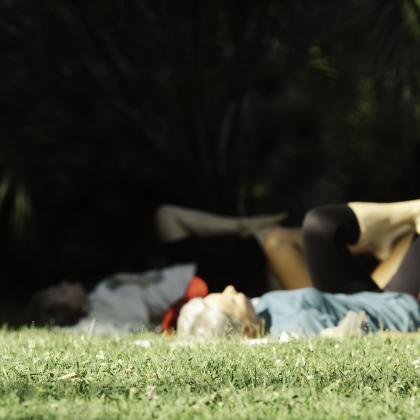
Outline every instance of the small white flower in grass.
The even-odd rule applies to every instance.
[[[303,356],[299,356],[295,364],[295,367],[304,366],[306,365],[306,361],[304,357]]]
[[[153,400],[157,398],[156,393],[155,394],[156,387],[152,385],[150,385],[146,388],[145,393],[145,395],[148,400]]]
[[[72,379],[77,377],[77,373],[73,371],[74,372],[70,372],[58,378],[60,380],[67,380]]]
[[[282,365],[282,361],[280,359],[276,359],[274,363],[276,366],[281,366]]]
[[[251,339],[246,339],[241,341],[246,344],[251,346],[258,345],[265,345],[269,343],[269,340],[266,338],[249,338]]]
[[[206,338],[198,337],[190,337],[192,338],[184,339],[177,339],[170,343],[169,345],[171,349],[191,347],[190,348],[196,347],[199,345],[207,345],[214,344],[214,341],[211,340]]]
[[[279,340],[281,343],[285,343],[289,341],[290,341],[291,338],[287,332],[283,331],[280,335]]]
[[[105,354],[101,349],[97,355],[96,353],[96,358],[100,360],[105,360],[106,356],[105,358]]]
[[[151,342],[150,340],[140,339],[139,340],[135,340],[134,343],[136,345],[145,348],[150,348],[151,346]]]
[[[415,368],[418,369],[420,368],[420,359],[416,359],[415,361],[414,359],[412,363]]]
[[[140,391],[135,387],[131,387],[129,390],[129,399],[131,399]]]

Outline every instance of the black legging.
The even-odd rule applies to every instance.
[[[316,208],[310,211],[306,216],[303,225],[304,247],[305,257],[314,286],[323,291],[334,293],[353,293],[363,291],[381,291],[369,274],[365,272],[358,262],[348,249],[349,245],[356,244],[359,238],[360,230],[356,216],[347,205],[330,205]],[[420,287],[420,239],[416,236],[396,273],[386,287],[386,291],[394,291],[408,293],[417,297]]]

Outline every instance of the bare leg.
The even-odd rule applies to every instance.
[[[290,289],[312,286],[303,253],[302,233],[301,229],[275,228],[266,232],[261,242],[271,268],[276,276],[276,280],[285,288]],[[395,243],[388,258],[380,263],[371,274],[373,279],[380,289],[384,289],[398,269],[412,242],[413,234],[407,234]]]
[[[162,241],[167,242],[175,241],[192,236],[203,238],[228,234],[234,234],[244,236],[252,235],[265,228],[274,226],[278,223],[286,218],[287,214],[283,213],[276,215],[269,215],[245,217],[231,217],[216,215],[197,210],[193,210],[176,206],[168,205],[160,207],[157,211],[155,217],[159,235]]]
[[[360,230],[359,238],[354,247],[354,251],[358,250],[372,253],[381,260],[385,260],[389,256],[394,243],[399,238],[406,233],[415,232],[420,233],[420,199],[407,201],[387,203],[379,203],[353,202],[348,204],[356,216]]]
[[[270,230],[265,237],[263,244],[263,248],[267,257],[270,266],[277,277],[278,281],[287,289],[295,289],[313,286],[310,278],[303,255],[303,241],[301,229],[285,228],[275,228]]]
[[[409,233],[405,235],[395,243],[388,258],[378,264],[378,265],[375,269],[371,274],[371,276],[380,289],[384,289],[391,279],[395,274],[400,266],[413,240],[414,234]]]

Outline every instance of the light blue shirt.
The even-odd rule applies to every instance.
[[[378,293],[372,292],[363,292],[349,295],[325,293],[313,288],[306,288],[289,291],[275,291],[264,294],[259,300],[255,307],[257,314],[265,318],[267,330],[272,334],[278,336],[283,332],[293,333],[303,336],[318,335],[323,329],[335,326],[344,318],[349,311],[360,312],[365,312],[369,318],[366,327],[368,331],[373,332],[380,330],[395,330],[405,332],[412,332],[420,328],[420,304],[413,296],[407,294],[391,292]]]

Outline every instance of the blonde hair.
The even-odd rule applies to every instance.
[[[242,322],[231,318],[221,310],[217,308],[207,305],[203,298],[194,298],[182,307],[177,322],[177,334],[180,336],[192,336],[202,338],[222,337],[230,334],[241,333],[244,327]]]

